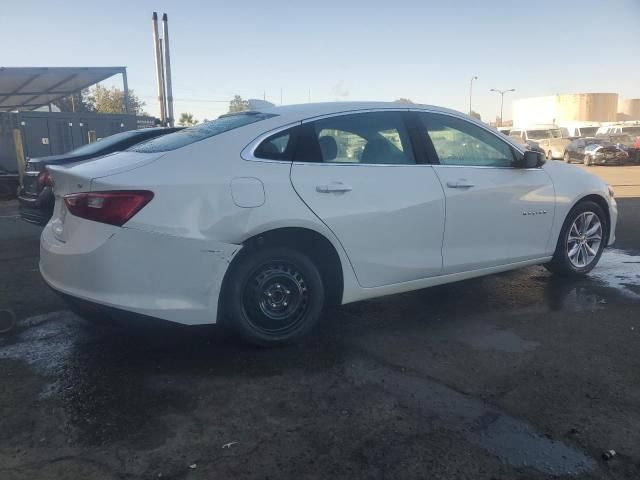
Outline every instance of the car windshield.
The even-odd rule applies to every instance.
[[[150,153],[168,151],[174,150],[185,146],[243,126],[273,117],[276,115],[256,112],[243,112],[232,114],[224,115],[215,120],[204,122],[196,126],[192,127],[170,134],[147,141],[130,148],[130,151],[145,153]]]
[[[599,127],[580,127],[579,131],[581,136],[590,136],[595,135]]]
[[[554,137],[553,136],[550,129],[545,129],[543,130],[529,130],[527,131],[527,135],[529,139],[538,140],[550,138]]]
[[[568,136],[568,132],[567,130],[566,135],[564,134],[562,129],[551,129],[550,131],[552,139],[553,138],[560,138]]]
[[[118,133],[101,139],[93,143],[87,144],[80,147],[69,152],[70,155],[90,155],[100,153],[118,143],[136,136],[140,135],[139,131],[134,130],[130,131]]]

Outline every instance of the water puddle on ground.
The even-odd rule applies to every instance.
[[[477,324],[458,332],[456,339],[476,350],[485,351],[492,350],[510,353],[522,353],[533,350],[539,346],[539,342],[529,341],[523,339],[511,331],[502,329],[490,324]]]
[[[44,397],[48,396],[55,388],[55,384],[66,375],[66,367],[73,348],[73,339],[77,334],[77,320],[69,311],[60,311],[35,316],[24,319],[18,322],[15,328],[24,330],[19,333],[8,344],[7,339],[0,340],[0,359],[6,358],[25,361],[34,368],[36,372],[53,380],[53,384],[47,385],[42,395]]]
[[[529,467],[546,474],[555,475],[574,475],[590,471],[594,466],[594,462],[588,457],[574,448],[556,440],[550,439],[540,434],[532,424],[509,415],[486,403],[479,399],[466,395],[434,381],[394,370],[363,359],[356,359],[350,363],[347,373],[358,386],[375,385],[385,390],[404,404],[418,409],[423,416],[433,420],[435,424],[460,435],[472,444],[484,449],[505,463],[518,468]]]
[[[596,280],[611,288],[613,288],[630,298],[640,300],[640,256],[635,256],[620,250],[612,249],[606,249],[602,255],[598,264],[589,275],[591,278]]]

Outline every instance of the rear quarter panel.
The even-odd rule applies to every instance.
[[[91,190],[130,189],[148,189],[154,192],[154,199],[129,221],[125,227],[192,239],[240,245],[249,238],[273,229],[288,227],[306,228],[318,232],[330,241],[338,253],[343,267],[345,292],[344,299],[348,301],[352,286],[357,289],[357,283],[350,263],[340,243],[330,230],[310,211],[293,190],[290,179],[291,162],[251,161],[241,158],[240,153],[245,146],[266,130],[262,128],[237,129],[166,153],[153,162],[129,171],[94,179]],[[254,207],[241,207],[233,197],[231,187],[233,179],[256,178],[264,187],[264,203]]]

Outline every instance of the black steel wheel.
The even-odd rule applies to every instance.
[[[296,340],[309,331],[318,322],[324,302],[324,290],[321,277],[315,265],[302,253],[290,249],[273,247],[261,249],[246,253],[232,266],[227,292],[224,299],[226,313],[233,329],[249,342],[263,346],[281,345]]]

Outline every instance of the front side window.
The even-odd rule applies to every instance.
[[[296,152],[296,161],[334,163],[373,164],[416,164],[407,131],[405,127],[402,114],[398,112],[370,112],[325,118],[305,125]]]
[[[420,115],[428,136],[433,145],[440,164],[445,165],[511,167],[514,158],[512,148],[497,136],[470,122],[446,115],[425,113]]]

